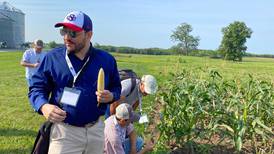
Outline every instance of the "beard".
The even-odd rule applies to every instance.
[[[85,39],[82,40],[78,42],[80,43],[73,42],[70,40],[65,41],[68,42],[69,42],[70,45],[66,45],[67,51],[70,53],[77,53],[81,51],[85,46]],[[72,45],[74,46],[71,46]]]

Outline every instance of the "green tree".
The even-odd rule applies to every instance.
[[[52,41],[48,43],[48,45],[50,48],[54,48],[58,46],[58,44],[54,41]]]
[[[182,51],[180,46],[179,45],[175,45],[170,48],[170,49],[173,53],[178,54],[180,54]]]
[[[221,44],[219,48],[221,54],[224,58],[225,60],[242,61],[242,57],[243,57],[247,48],[245,45],[247,38],[250,38],[252,33],[252,30],[248,27],[246,26],[244,22],[236,21],[230,24],[229,25],[229,26],[222,28],[223,38]]]
[[[171,39],[176,42],[180,42],[176,45],[182,50],[180,50],[182,54],[186,54],[186,55],[193,50],[197,49],[197,48],[199,44],[200,38],[197,36],[195,37],[189,34],[193,31],[192,26],[186,23],[183,23],[179,25],[173,32],[171,36]]]

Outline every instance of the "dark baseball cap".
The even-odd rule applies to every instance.
[[[37,39],[33,42],[36,48],[43,48],[43,44],[44,44],[42,40],[38,39]]]

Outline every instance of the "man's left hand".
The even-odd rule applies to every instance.
[[[113,93],[108,90],[106,90],[102,91],[98,92],[100,91],[96,91],[97,99],[98,102],[103,103],[108,103],[112,101],[113,101]]]

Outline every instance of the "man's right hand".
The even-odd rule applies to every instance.
[[[58,107],[58,106],[50,104],[44,104],[41,108],[41,112],[42,112],[45,118],[51,122],[55,123],[58,122],[62,122],[66,117],[66,112]]]

